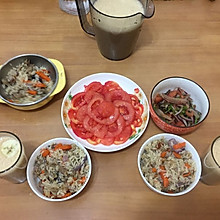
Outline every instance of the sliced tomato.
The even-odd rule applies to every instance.
[[[114,104],[111,102],[104,101],[102,102],[101,102],[99,106],[98,105],[97,110],[100,116],[104,118],[110,117],[110,116],[114,114],[115,108]]]
[[[116,138],[113,137],[105,137],[101,139],[101,144],[108,146],[112,145],[114,143],[114,139]]]
[[[131,102],[135,109],[140,103],[139,100],[137,96],[132,94],[129,94],[131,99]]]
[[[102,92],[102,89],[103,85],[99,82],[95,81],[91,83],[88,85],[83,86],[85,87],[85,92],[89,91],[92,90],[90,91]]]
[[[68,110],[68,116],[70,120],[75,119],[76,119],[76,117],[77,111],[76,111],[71,108],[71,109]]]
[[[129,103],[125,101],[119,100],[117,100],[113,102],[115,106],[119,108],[119,112],[123,117],[125,121],[126,126],[127,125],[130,125],[134,119],[135,113],[135,111],[132,105],[132,104]]]
[[[88,131],[92,133],[95,133],[93,131],[94,127],[98,124],[95,120],[91,118],[87,115],[86,115],[83,121],[83,127]]]
[[[88,105],[88,110],[87,108],[88,115],[92,118],[97,122],[101,124],[109,125],[115,122],[117,119],[119,115],[119,112],[117,108],[114,108],[114,113],[107,117],[103,117],[103,115],[107,115],[110,113],[102,113],[102,115],[99,114],[98,109],[99,105],[101,105],[103,101],[103,99],[99,97],[96,97],[92,99]]]
[[[135,108],[135,113],[139,115],[142,115],[144,111],[144,106],[143,105],[139,103]]]
[[[76,116],[77,120],[81,122],[82,123],[87,114],[87,110],[88,106],[86,105],[81,106],[78,110],[77,112],[76,110]]]
[[[86,102],[84,98],[85,96],[85,92],[82,92],[78,93],[72,97],[71,101],[72,105],[72,107],[74,110],[79,109],[79,107],[83,106]]]
[[[106,135],[106,137],[114,137],[120,134],[123,130],[125,126],[125,122],[123,117],[121,116],[119,116],[119,117],[116,122],[115,122],[108,126],[108,131]]]
[[[110,91],[107,93],[105,93],[105,97],[106,101],[112,102],[116,100],[123,100],[131,103],[131,99],[128,93],[121,89],[117,89],[115,90]]]
[[[104,99],[104,96],[100,93],[96,92],[92,90],[90,90],[86,92],[85,95],[84,100],[85,98],[86,103],[88,103],[95,97],[99,97],[103,99]]]
[[[73,131],[77,136],[83,139],[87,139],[93,136],[93,134],[85,129],[82,124],[78,123],[80,124],[76,124],[71,121],[70,124]]]
[[[108,92],[113,90],[122,89],[119,85],[119,84],[113,81],[107,81],[104,85],[102,91],[103,94],[109,93]]]
[[[97,124],[93,129],[93,132],[96,137],[100,138],[104,138],[106,136],[108,129],[106,125]]]
[[[136,114],[135,117],[134,121],[131,123],[136,127],[140,127],[141,126],[143,121],[140,115]]]
[[[87,140],[90,144],[95,145],[99,144],[101,141],[101,139],[95,136],[93,136],[87,139]]]
[[[132,129],[131,126],[126,126],[121,133],[117,136],[115,138],[114,144],[118,145],[121,144],[125,143],[129,138],[130,137],[132,133]]]

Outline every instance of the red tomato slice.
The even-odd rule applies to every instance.
[[[70,120],[75,119],[76,119],[76,117],[77,111],[73,110],[74,109],[69,109],[68,112],[68,116]]]
[[[108,146],[112,145],[114,142],[114,137],[105,137],[101,139],[101,144]]]
[[[119,112],[123,117],[125,121],[126,126],[127,125],[130,125],[134,119],[135,113],[135,111],[132,105],[129,103],[125,101],[120,100],[116,100],[115,102],[114,100],[114,105],[119,108]]]
[[[96,97],[92,99],[88,105],[88,110],[87,108],[88,115],[92,118],[97,122],[101,124],[109,125],[115,122],[117,119],[119,115],[119,112],[117,108],[114,108],[114,112],[115,113],[105,118],[101,116],[109,114],[102,113],[102,115],[99,114],[98,109],[97,109],[99,105],[103,102],[103,99],[99,97]]]
[[[143,121],[140,115],[136,114],[135,117],[134,121],[131,123],[136,127],[140,127],[141,126]]]
[[[132,129],[131,126],[126,126],[121,133],[117,136],[115,138],[114,144],[118,145],[121,144],[125,143],[129,138],[130,137],[132,133]]]
[[[76,124],[71,121],[70,124],[73,131],[77,136],[83,139],[87,139],[93,136],[91,132],[89,132],[84,128],[82,124]]]
[[[121,116],[119,116],[119,117],[116,122],[115,122],[112,124],[108,126],[108,131],[106,135],[106,137],[114,137],[120,134],[123,130],[125,126],[125,122],[123,117]]]
[[[121,89],[116,89],[118,90],[114,90],[107,92],[109,93],[105,93],[105,97],[106,101],[112,102],[116,100],[123,100],[131,103],[131,99],[128,93]]]
[[[95,145],[99,144],[101,140],[101,139],[94,136],[91,137],[86,140],[90,143],[90,144]]]
[[[88,103],[95,97],[99,97],[103,99],[104,99],[104,96],[101,94],[92,90],[90,90],[85,93],[85,98],[84,98],[86,102],[87,103]]]
[[[107,81],[104,85],[102,91],[103,94],[105,94],[109,92],[110,91],[118,89],[123,89],[118,85],[119,84],[113,81]]]
[[[132,101],[131,102],[135,109],[140,103],[138,97],[132,94],[129,94]]]
[[[86,105],[81,106],[78,110],[77,112],[76,110],[76,116],[77,120],[81,122],[82,123],[85,118],[87,114],[87,107],[89,106]]]
[[[135,113],[139,115],[142,115],[144,111],[144,106],[143,105],[139,103],[139,105],[135,107]]]
[[[98,105],[97,110],[100,116],[104,118],[110,117],[110,116],[114,114],[115,108],[115,107],[112,102],[102,101],[104,102],[101,102],[99,106]]]
[[[93,130],[94,128],[98,123],[87,115],[86,115],[83,121],[83,127],[88,131],[92,133],[94,133]]]
[[[91,83],[88,85],[83,86],[85,87],[85,92],[89,91],[92,90],[90,91],[102,92],[102,89],[103,85],[99,82],[95,81]]]
[[[85,92],[81,92],[79,93],[78,93],[72,97],[71,101],[72,105],[72,107],[74,110],[77,109],[82,106],[86,103],[84,98],[85,96]]]
[[[97,124],[93,129],[93,132],[96,137],[100,138],[104,138],[107,133],[108,129],[106,125]]]

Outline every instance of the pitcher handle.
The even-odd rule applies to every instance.
[[[145,17],[148,18],[150,18],[154,15],[155,11],[155,6],[152,0],[148,0],[148,1],[146,9]]]
[[[76,0],[76,4],[79,17],[81,26],[84,31],[88,34],[95,36],[94,30],[93,26],[90,25],[87,19],[86,12],[83,2],[83,0]]]

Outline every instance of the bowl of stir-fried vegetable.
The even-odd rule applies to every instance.
[[[59,93],[64,87],[66,82],[65,77],[64,69],[62,63],[57,60],[47,58],[37,54],[22,54],[12,58],[2,65],[0,69],[0,102],[8,105],[11,107],[21,110],[30,110],[39,108],[43,106],[49,102],[53,98],[55,94]]]
[[[150,95],[150,110],[151,116],[155,124],[162,130],[170,133],[179,134],[186,134],[191,132],[198,128],[202,124],[209,114],[210,104],[208,96],[205,91],[200,85],[193,81],[189,79],[182,77],[168,77],[158,82],[154,87]]]

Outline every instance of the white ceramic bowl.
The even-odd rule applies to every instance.
[[[152,190],[160,194],[168,196],[178,196],[183,195],[189,192],[196,186],[200,179],[201,173],[201,163],[200,158],[196,150],[193,146],[191,146],[193,145],[183,138],[177,135],[166,133],[162,133],[153,136],[146,140],[139,150],[137,164],[138,162],[138,168],[141,176],[146,185]],[[186,142],[186,147],[184,148],[192,154],[192,158],[195,162],[196,166],[196,172],[194,182],[183,191],[182,191],[178,193],[170,193],[162,192],[159,190],[155,188],[147,181],[142,172],[140,164],[141,156],[144,150],[145,146],[155,140],[162,139],[160,138],[164,138],[167,140],[174,138],[177,142]]]
[[[29,160],[27,168],[27,180],[30,187],[35,194],[41,198],[45,200],[54,202],[55,201],[63,201],[68,200],[78,195],[86,186],[90,178],[92,170],[92,165],[90,156],[87,150],[79,143],[72,139],[68,138],[55,138],[50,140],[49,140],[40,145],[32,154]],[[80,190],[68,197],[59,199],[55,199],[49,198],[43,195],[41,188],[38,186],[38,182],[36,178],[34,177],[33,172],[34,165],[36,158],[40,153],[41,149],[48,147],[48,145],[55,144],[57,143],[68,144],[75,144],[85,152],[87,156],[87,158],[89,165],[89,170],[88,177],[85,182],[83,186],[80,189]]]
[[[155,124],[162,130],[166,132],[177,134],[185,134],[193,132],[196,129],[204,122],[207,117],[209,113],[210,107],[210,102],[208,96],[203,88],[195,82],[189,79],[182,77],[170,77],[163,79],[156,84],[152,90],[150,96],[149,103],[151,116]],[[164,93],[171,89],[172,90],[176,88],[179,87],[186,91],[190,96],[194,102],[192,103],[196,105],[196,109],[202,113],[201,117],[198,123],[195,125],[187,127],[180,127],[172,125],[169,124],[160,118],[156,113],[153,108],[152,104],[154,99],[157,94]]]

